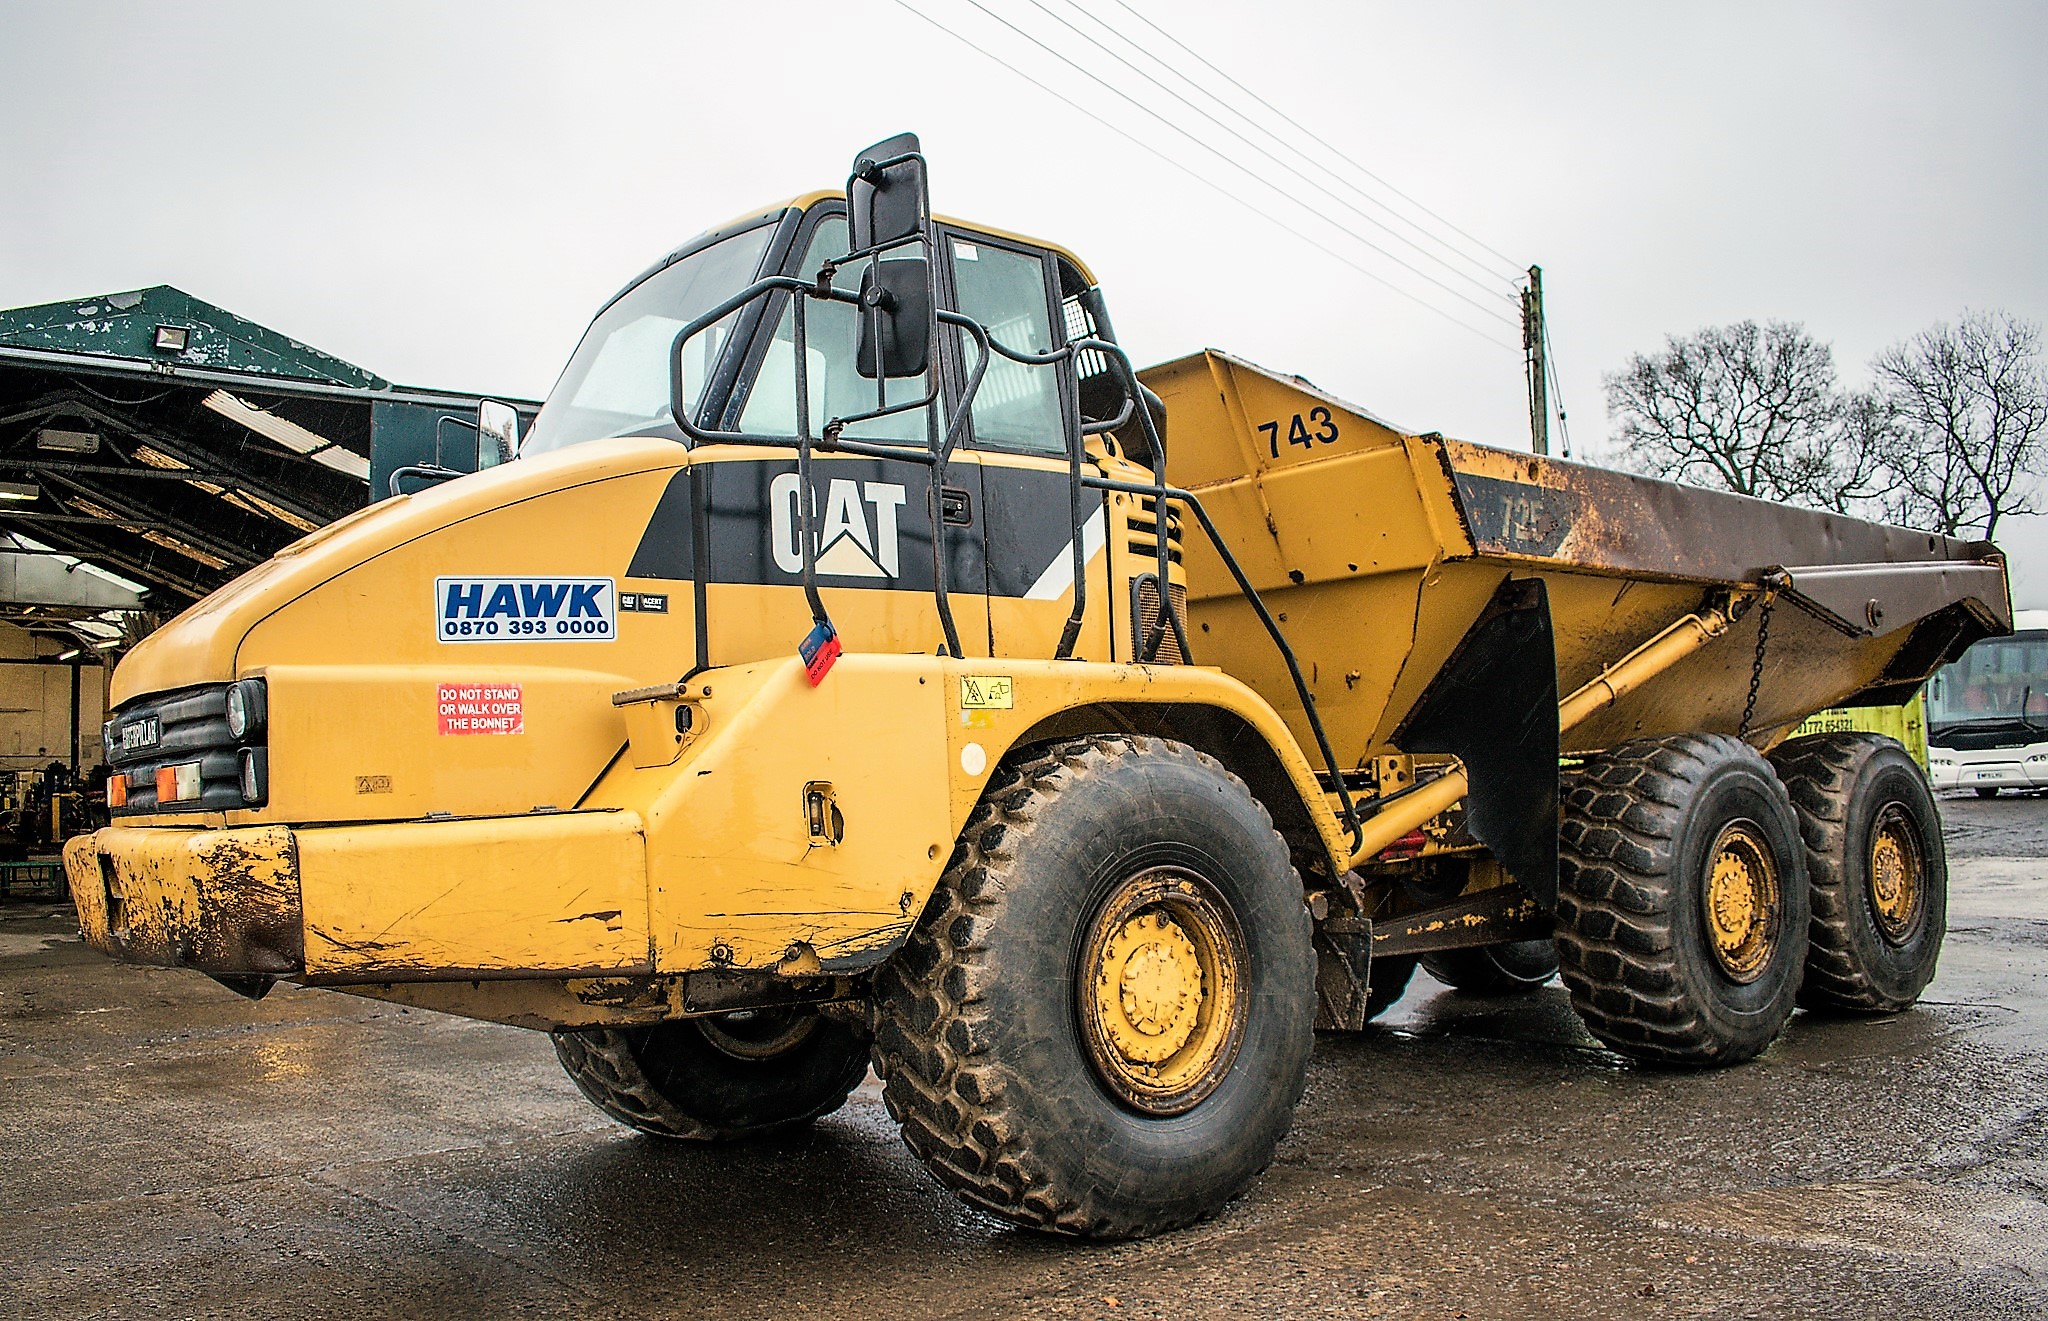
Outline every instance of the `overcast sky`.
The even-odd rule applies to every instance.
[[[0,307],[169,283],[403,383],[542,397],[596,306],[644,266],[697,231],[797,192],[839,184],[856,149],[906,127],[923,135],[940,211],[1063,242],[1103,281],[1122,338],[1142,364],[1212,345],[1308,378],[1405,426],[1526,448],[1524,385],[1509,284],[1491,273],[1541,263],[1571,429],[1582,449],[1606,433],[1600,375],[1670,334],[1748,317],[1798,320],[1829,343],[1852,383],[1876,350],[1971,306],[2048,319],[2048,120],[2040,83],[2048,7],[2038,3],[1407,4],[1087,0],[1095,13],[1338,172],[1325,175],[1177,82],[1060,0],[982,0],[1048,51],[963,0],[906,1],[1001,59],[977,53],[893,0],[727,5],[123,4],[0,2]],[[2048,606],[2048,520],[2028,519],[2007,535],[2021,605]],[[1194,57],[1204,59],[1429,211],[1418,212],[1237,92]],[[1051,15],[1152,73],[1263,151],[1171,100]],[[1060,54],[1096,71],[1131,99],[1075,74]],[[1423,281],[1363,242],[1374,243],[1449,287]],[[1245,174],[1204,151],[1206,140],[1250,166]]]

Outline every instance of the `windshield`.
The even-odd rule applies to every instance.
[[[602,312],[589,328],[538,416],[521,451],[522,458],[590,440],[625,434],[670,418],[670,348],[681,327],[752,282],[775,225],[765,223],[693,253],[644,279]],[[694,337],[685,350],[685,394],[693,406],[732,326],[731,316]]]
[[[2048,729],[2048,631],[2035,630],[1975,643],[1960,659],[1940,670],[1928,686],[1927,696],[1930,731],[1972,722],[2023,721]]]

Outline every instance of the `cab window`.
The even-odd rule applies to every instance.
[[[946,239],[958,310],[983,324],[995,340],[1014,350],[1039,354],[1057,346],[1046,277],[1047,265],[1042,255],[1003,248],[977,238],[954,234]],[[972,406],[972,424],[977,445],[1061,454],[1067,451],[1058,364],[1034,366],[1014,362],[994,355]],[[970,355],[975,351],[968,341],[964,351]]]
[[[851,304],[810,300],[806,307],[808,420],[814,437],[830,419],[873,410],[878,406],[877,382],[857,372],[858,312]],[[794,315],[786,298],[777,328],[756,373],[754,385],[740,417],[739,430],[753,434],[793,436],[796,432]],[[849,425],[845,432],[848,437],[904,442],[922,447],[928,440],[927,407]],[[826,261],[843,255],[850,245],[845,217],[831,214],[815,224],[795,274],[811,281]],[[885,399],[891,404],[918,400],[931,392],[930,375],[887,380]],[[834,275],[834,288],[857,293],[867,260],[842,266]]]

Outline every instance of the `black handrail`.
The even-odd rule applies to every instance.
[[[671,414],[685,436],[698,443],[756,445],[797,450],[800,554],[805,595],[816,624],[831,626],[815,577],[813,533],[816,497],[809,477],[812,449],[923,463],[930,469],[928,503],[933,530],[934,595],[948,654],[965,657],[951,609],[941,496],[950,457],[961,436],[993,355],[1027,365],[1051,365],[1093,349],[1120,371],[1128,398],[1116,420],[1085,426],[1068,439],[1069,521],[1072,532],[1074,602],[1053,659],[1071,659],[1085,615],[1086,563],[1083,489],[1151,497],[1154,506],[1154,569],[1133,577],[1131,614],[1134,624],[1143,618],[1138,595],[1145,581],[1153,582],[1159,603],[1152,625],[1136,636],[1137,663],[1153,663],[1170,630],[1184,662],[1192,657],[1185,630],[1172,604],[1170,574],[1172,501],[1190,509],[1282,657],[1333,786],[1354,848],[1362,841],[1362,824],[1304,674],[1286,637],[1196,496],[1166,481],[1166,445],[1127,353],[1112,341],[1090,336],[1041,353],[1013,349],[993,339],[979,322],[955,312],[935,308],[935,319],[969,333],[978,348],[962,396],[937,444],[930,425],[925,449],[850,440],[842,435],[848,425],[932,405],[939,395],[938,374],[922,399],[889,406],[886,377],[881,377],[879,324],[870,329],[877,350],[877,409],[828,421],[814,443],[810,431],[805,300],[810,298],[864,305],[860,295],[832,287],[831,274],[841,264],[899,244],[888,244],[823,265],[816,281],[777,275],[758,280],[681,328],[671,343]],[[691,417],[678,364],[686,342],[754,299],[785,290],[792,295],[797,436],[783,437],[702,427]],[[1148,485],[1084,473],[1084,436],[1123,426],[1135,414],[1150,448],[1152,482]],[[699,669],[708,665],[708,620],[697,620]],[[880,310],[868,304],[864,309],[879,320]]]

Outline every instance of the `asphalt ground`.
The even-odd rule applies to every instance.
[[[1784,1038],[1754,1064],[1698,1075],[1640,1068],[1596,1046],[1555,986],[1519,1000],[1484,1000],[1445,990],[1421,976],[1382,1026],[1320,1041],[1307,1100],[1277,1162],[1245,1197],[1203,1227],[1137,1244],[1092,1247],[1019,1232],[967,1210],[931,1182],[897,1140],[872,1079],[844,1110],[799,1136],[724,1149],[662,1142],[619,1129],[582,1101],[540,1035],[289,987],[251,1004],[196,975],[116,966],[82,947],[64,907],[0,905],[0,1318],[187,1317],[1175,1317],[1227,1316],[1992,1318],[2048,1316],[2048,800],[1945,800],[1954,881],[1947,952],[1923,1006],[1891,1019],[1844,1021],[1797,1016]]]

